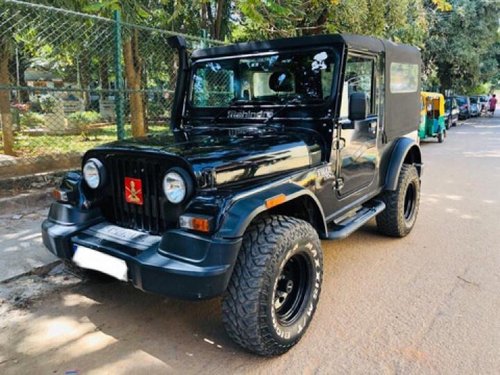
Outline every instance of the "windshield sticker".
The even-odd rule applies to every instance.
[[[199,76],[195,74],[193,77],[194,85],[195,90],[200,91],[202,90],[204,85],[204,81],[203,77]]]
[[[220,70],[221,70],[221,65],[217,63],[213,62],[209,62],[211,63],[207,63],[206,66],[212,70],[212,71],[217,72]]]
[[[325,61],[328,57],[328,53],[323,51],[317,54],[313,57],[313,61],[311,65],[312,70],[314,71],[327,69],[327,67]]]

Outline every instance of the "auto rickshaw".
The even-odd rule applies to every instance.
[[[420,139],[424,139],[428,137],[436,137],[439,143],[443,142],[446,135],[445,120],[445,100],[443,95],[439,93],[427,92],[421,92],[421,98],[422,102],[421,111],[421,122],[418,131],[418,135]]]

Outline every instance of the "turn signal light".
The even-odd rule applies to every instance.
[[[67,192],[58,189],[54,189],[52,193],[53,197],[58,201],[67,202],[68,200],[68,196]]]
[[[181,228],[193,230],[201,232],[208,233],[212,230],[212,221],[213,221],[212,217],[200,215],[195,216],[187,214],[189,215],[184,215],[180,216],[179,220],[179,224]]]
[[[285,202],[286,200],[286,195],[282,194],[280,194],[276,196],[268,199],[265,202],[265,207],[269,209],[278,205]]]

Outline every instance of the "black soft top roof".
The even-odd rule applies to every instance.
[[[331,34],[329,35],[320,35],[291,38],[284,38],[265,41],[238,43],[226,46],[221,46],[196,50],[192,54],[193,59],[231,55],[237,55],[277,49],[290,48],[302,48],[305,46],[322,46],[334,44],[346,44],[348,48],[362,51],[379,52],[383,52],[389,50],[397,50],[406,55],[409,53],[420,56],[418,49],[410,45],[399,44],[373,37],[350,34]]]

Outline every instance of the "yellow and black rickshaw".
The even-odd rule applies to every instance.
[[[421,99],[422,103],[421,110],[421,120],[418,132],[419,139],[424,139],[428,137],[436,137],[439,143],[443,142],[446,135],[445,118],[445,99],[442,94],[433,92],[421,92]]]

